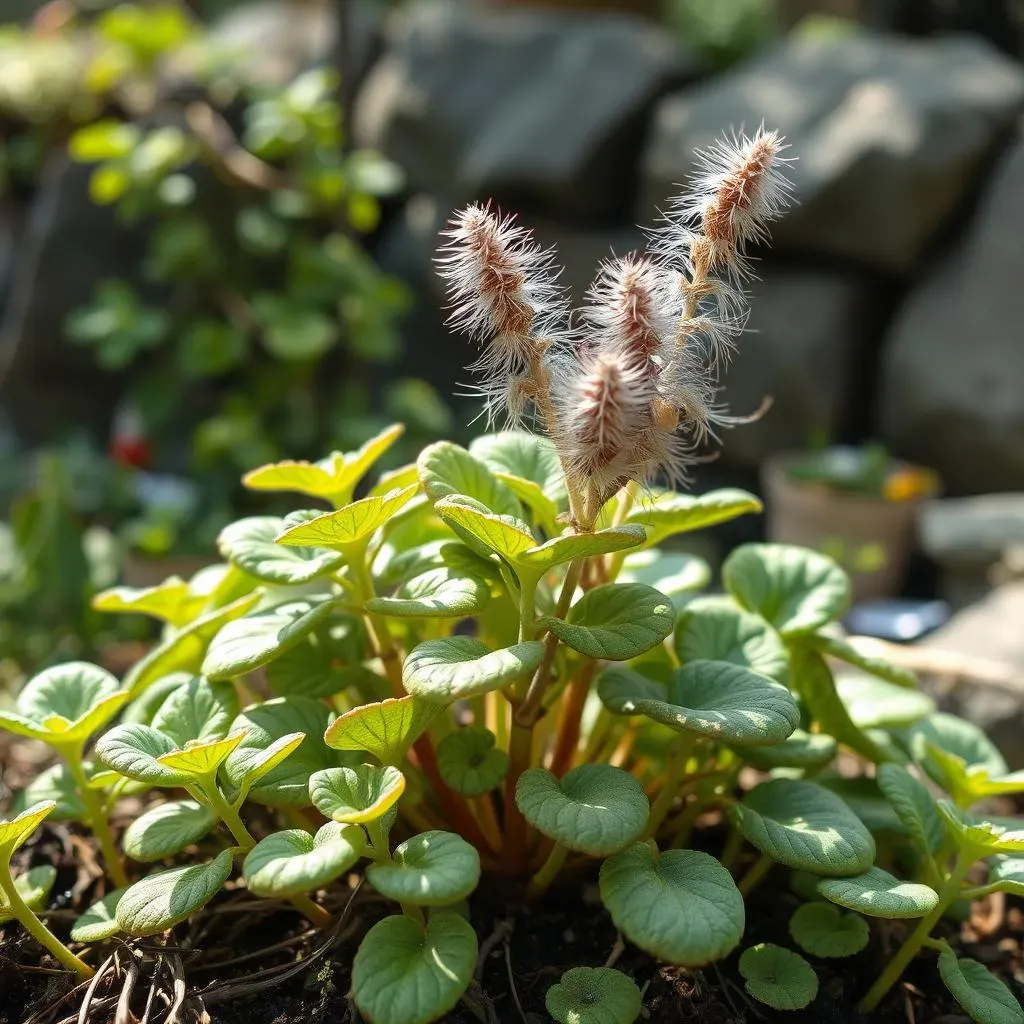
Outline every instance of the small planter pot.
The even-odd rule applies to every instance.
[[[851,578],[854,602],[893,596],[900,592],[914,545],[916,516],[920,503],[933,495],[927,494],[915,499],[896,501],[839,492],[826,486],[794,480],[788,470],[801,456],[792,452],[769,458],[762,469],[762,485],[765,493],[768,540],[775,542],[805,546],[830,554],[842,563]]]
[[[190,579],[196,572],[211,565],[212,561],[209,556],[195,555],[175,555],[158,558],[142,555],[132,550],[125,553],[122,565],[122,581],[125,586],[140,588],[157,586],[170,576],[177,576],[185,580]]]

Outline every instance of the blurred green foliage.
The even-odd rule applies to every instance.
[[[775,0],[666,0],[665,16],[668,23],[686,43],[704,54],[712,66],[726,66],[759,50],[776,36],[779,30]]]
[[[338,74],[330,67],[307,68],[279,86],[250,80],[256,55],[229,52],[177,1],[98,4],[43,13],[34,25],[0,26],[0,191],[30,196],[46,155],[64,147],[73,161],[90,167],[89,195],[145,241],[145,255],[131,279],[98,279],[91,303],[68,316],[67,344],[89,348],[99,368],[124,375],[128,386],[114,421],[103,475],[108,490],[98,507],[83,514],[74,491],[59,482],[71,471],[67,451],[45,455],[27,477],[0,539],[0,610],[12,625],[0,635],[0,653],[36,664],[28,648],[11,655],[23,612],[50,601],[39,621],[77,633],[82,644],[92,637],[87,524],[112,524],[120,544],[153,556],[209,549],[222,525],[253,506],[238,482],[243,469],[283,458],[312,458],[331,448],[353,448],[387,421],[404,420],[414,447],[452,429],[446,402],[424,381],[390,378],[401,353],[397,322],[408,302],[404,286],[380,272],[360,239],[379,225],[382,202],[403,188],[401,171],[377,153],[350,149],[340,115]]]

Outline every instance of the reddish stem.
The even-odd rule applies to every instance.
[[[583,667],[570,684],[563,698],[559,728],[550,769],[555,776],[561,778],[571,767],[580,738],[581,720],[582,714],[597,664],[591,661]]]

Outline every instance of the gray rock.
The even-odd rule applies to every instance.
[[[645,222],[693,167],[693,149],[705,147],[725,130],[764,124],[785,134],[798,160],[791,171],[798,203],[772,230],[775,249],[850,261],[884,271],[902,273],[912,270],[937,232],[948,224],[983,169],[988,156],[1024,104],[1024,70],[976,38],[950,37],[924,43],[900,40],[863,31],[839,38],[792,37],[763,56],[705,83],[661,100],[643,160],[640,219]]]
[[[907,299],[884,346],[882,370],[881,435],[896,453],[939,470],[949,495],[1024,490],[1024,336],[1021,332],[1020,240],[1024,235],[1024,138],[1004,156],[963,243]]]
[[[1024,582],[1015,582],[999,587],[978,603],[954,616],[944,627],[929,637],[923,644],[951,665],[949,671],[927,683],[943,709],[958,714],[983,729],[1000,749],[1013,770],[1024,769],[1024,633],[1019,626],[1024,620]]]
[[[261,0],[232,9],[210,27],[205,47],[240,55],[244,62],[246,80],[254,83],[278,85],[285,84],[301,71],[332,60],[347,65],[340,68],[346,79],[346,87],[354,92],[380,51],[379,16],[368,0],[346,0],[343,5],[330,0]],[[339,61],[339,10],[343,6],[347,12],[348,35],[344,42],[346,57]]]
[[[750,415],[770,396],[773,404],[759,421],[735,427],[722,435],[721,462],[731,466],[753,468],[769,455],[782,450],[804,447],[816,437],[840,438],[860,376],[860,363],[869,331],[873,295],[870,284],[858,277],[826,271],[773,268],[768,266],[751,288],[750,332],[741,337],[737,353],[723,379],[723,399],[735,415]]]
[[[637,161],[651,103],[658,95],[692,76],[696,59],[681,52],[672,37],[643,19],[614,14],[584,15],[539,9],[498,10],[441,3],[422,3],[397,13],[389,48],[370,74],[357,100],[355,128],[357,142],[382,150],[404,167],[413,190],[450,195],[458,199],[496,197],[517,208],[539,209],[562,220],[611,219],[628,214]]]
[[[919,537],[923,550],[936,561],[952,558],[980,558],[993,564],[1002,557],[1008,547],[1024,544],[1024,493],[1005,493],[955,499],[941,499],[925,503],[919,513]]]
[[[91,301],[96,283],[105,277],[130,277],[140,264],[143,250],[139,236],[118,226],[113,209],[93,205],[88,194],[89,166],[72,164],[61,155],[53,159],[45,170],[37,197],[26,222],[0,330],[0,407],[21,441],[37,444],[59,438],[67,428],[103,427],[124,384],[120,376],[98,369],[93,349],[68,344],[63,334],[67,314]]]
[[[921,548],[939,567],[941,595],[955,607],[963,607],[987,593],[995,576],[1006,573],[1006,561],[1012,549],[1024,550],[1024,493],[1007,493],[966,498],[940,499],[924,503],[918,513],[918,535]]]

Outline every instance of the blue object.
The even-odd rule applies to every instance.
[[[857,604],[848,613],[844,625],[851,634],[867,636],[894,642],[912,642],[932,632],[947,622],[952,613],[948,603],[940,600],[881,599]]]

